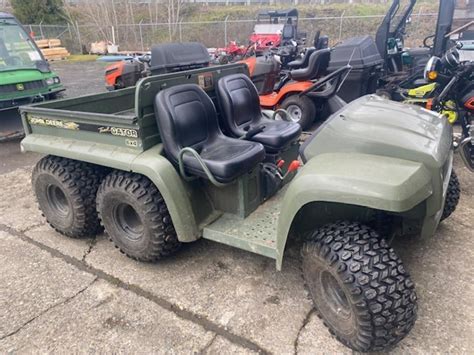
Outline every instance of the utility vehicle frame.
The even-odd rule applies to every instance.
[[[70,237],[91,236],[101,231],[101,222],[117,247],[134,259],[150,262],[175,253],[181,244],[204,238],[273,258],[280,271],[288,238],[303,237],[302,255],[303,275],[317,310],[328,327],[342,343],[357,351],[376,351],[391,348],[407,335],[415,322],[417,306],[414,285],[398,256],[388,243],[394,236],[412,234],[433,235],[439,222],[454,212],[459,196],[459,187],[452,165],[451,125],[435,113],[372,96],[366,96],[352,102],[333,115],[299,148],[298,135],[301,131],[296,123],[263,119],[256,90],[248,77],[247,67],[240,63],[143,78],[135,88],[21,107],[26,136],[21,143],[22,150],[47,154],[34,169],[32,181],[39,205],[47,220],[56,230]],[[299,156],[305,165],[299,170]]]

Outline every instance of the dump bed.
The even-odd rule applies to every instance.
[[[147,77],[138,82],[136,87],[105,93],[95,94],[20,107],[26,137],[22,142],[22,149],[29,151],[34,151],[88,161],[100,164],[107,165],[108,156],[122,154],[124,160],[132,159],[142,152],[162,142],[161,141],[154,113],[154,99],[159,91],[171,86],[188,83],[199,84],[216,102],[215,85],[220,77],[235,73],[248,73],[246,64],[230,64],[229,65],[204,68],[194,70]]]

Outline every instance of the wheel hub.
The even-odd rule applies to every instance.
[[[334,276],[328,271],[323,271],[321,274],[321,284],[323,288],[323,293],[330,308],[337,315],[346,319],[350,318],[351,312],[349,302],[341,286]]]
[[[59,186],[50,184],[46,189],[46,196],[49,204],[55,212],[62,218],[66,218],[70,211],[69,201],[66,197],[65,193],[63,191]]]
[[[116,224],[122,231],[127,238],[132,241],[136,241],[141,238],[144,230],[143,224],[138,214],[134,208],[130,204],[124,203],[120,203],[115,206],[113,216],[115,220]]]
[[[291,121],[295,122],[299,122],[300,121],[302,116],[302,112],[300,107],[296,105],[289,105],[286,109],[286,110]]]

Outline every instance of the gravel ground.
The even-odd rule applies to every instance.
[[[203,240],[188,245],[174,257],[155,264],[138,263],[120,254],[103,234],[96,238],[70,239],[60,235],[47,225],[37,208],[30,184],[31,169],[41,155],[19,153],[17,141],[0,146],[0,247],[2,259],[0,273],[0,353],[62,352],[89,353],[93,352],[176,353],[280,353],[284,354],[351,353],[331,336],[312,310],[311,303],[303,286],[297,250],[292,249],[281,273],[276,271],[272,260],[222,245]],[[455,166],[462,185],[462,197],[456,212],[440,226],[433,239],[399,239],[394,244],[416,284],[420,308],[418,320],[411,334],[394,349],[393,353],[472,353],[474,348],[473,299],[474,201],[473,197],[474,179],[456,156]],[[102,63],[54,63],[53,67],[60,74],[70,97],[104,90]]]

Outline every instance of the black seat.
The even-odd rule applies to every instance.
[[[263,144],[267,152],[275,154],[283,150],[293,142],[296,141],[301,133],[301,128],[299,124],[291,122],[271,120],[263,117],[260,106],[258,92],[249,77],[243,74],[233,74],[221,78],[218,83],[218,97],[220,105],[222,109],[222,123],[226,132],[234,137],[241,137],[261,126],[262,130],[248,139]]]
[[[283,44],[287,43],[295,38],[295,28],[292,24],[288,24],[288,23],[283,26],[281,37],[281,41]]]
[[[234,180],[239,176],[248,172],[265,158],[264,147],[258,143],[226,137],[221,131],[218,125],[216,110],[210,98],[197,84],[186,84],[172,87],[159,92],[155,99],[155,113],[165,151],[171,162],[178,165],[180,152],[184,147],[189,147],[195,150],[214,177],[220,183],[228,183]],[[198,159],[190,153],[185,153],[182,158],[185,171],[190,174],[206,178],[206,174]]]
[[[302,68],[307,66],[309,61],[310,56],[316,51],[316,48],[312,47],[308,47],[302,57],[293,61],[290,62],[286,65],[292,69]]]
[[[325,73],[329,64],[330,58],[330,49],[323,49],[312,52],[308,60],[308,65],[299,69],[291,70],[289,74],[291,79],[298,81],[304,81],[314,79],[323,76]]]

